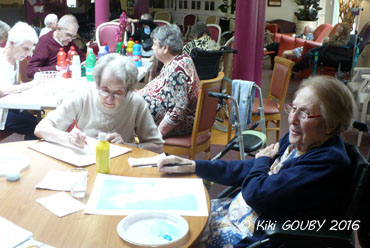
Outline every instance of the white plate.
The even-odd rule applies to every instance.
[[[13,168],[17,167],[20,171],[29,165],[30,161],[27,157],[20,155],[13,154],[5,155],[7,154],[3,154],[1,155],[0,156],[0,176],[4,176],[6,174],[7,168],[11,167]]]
[[[165,213],[155,212],[144,212],[142,213],[137,213],[129,215],[120,221],[117,227],[117,231],[120,237],[129,243],[139,246],[148,247],[179,247],[186,239],[189,228],[186,220],[180,216]]]

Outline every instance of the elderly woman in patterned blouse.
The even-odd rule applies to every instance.
[[[220,48],[218,44],[210,37],[210,32],[206,24],[199,22],[192,27],[192,31],[191,32],[193,36],[194,40],[191,41],[186,44],[183,49],[183,53],[190,55],[191,51],[195,48],[198,48],[206,50],[217,50]]]
[[[146,101],[156,124],[157,124],[163,137],[172,136],[186,135],[191,133],[194,119],[199,89],[199,78],[192,60],[188,55],[181,54],[183,45],[183,41],[181,32],[177,25],[170,24],[159,27],[154,30],[151,35],[153,39],[153,49],[155,57],[164,64],[160,74],[139,91]]]

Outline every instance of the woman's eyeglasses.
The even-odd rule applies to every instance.
[[[98,89],[98,92],[100,96],[105,97],[112,96],[113,98],[118,100],[119,99],[123,98],[126,94],[126,92],[123,92],[119,94],[113,93],[100,89]]]
[[[311,118],[315,118],[324,117],[321,115],[310,115],[306,112],[299,110],[298,113],[298,119],[302,121],[306,121]],[[288,114],[295,113],[297,111],[297,107],[292,104],[285,104],[284,107],[285,112]]]

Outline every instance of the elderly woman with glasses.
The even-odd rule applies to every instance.
[[[242,247],[252,242],[264,239],[267,228],[274,228],[273,223],[298,220],[322,220],[341,219],[341,207],[352,173],[352,167],[340,134],[350,126],[354,108],[352,95],[343,83],[334,78],[325,76],[316,76],[302,82],[295,96],[293,103],[286,106],[286,110],[288,114],[289,131],[278,143],[270,145],[257,153],[255,158],[244,161],[193,161],[178,157],[170,156],[158,162],[159,171],[167,173],[194,173],[203,178],[221,184],[240,187],[239,193],[233,198],[212,199],[209,225],[204,234],[200,247],[229,247],[233,246]],[[168,167],[162,166],[168,163],[190,163],[191,165]]]
[[[194,120],[199,88],[199,78],[192,60],[188,55],[181,54],[183,46],[183,41],[181,32],[178,26],[173,24],[158,27],[152,32],[151,36],[153,39],[153,49],[155,57],[164,64],[159,75],[150,82],[142,89],[139,92],[145,99],[156,124],[157,124],[163,137],[172,136],[186,135],[191,133]]]
[[[79,92],[76,96],[64,101],[57,109],[51,112],[36,126],[35,135],[46,140],[62,144],[68,144],[82,148],[85,143],[86,136],[97,138],[99,132],[104,132],[108,133],[107,138],[109,142],[129,145],[146,149],[156,152],[162,152],[163,142],[161,135],[150,114],[145,102],[142,97],[132,90],[136,87],[138,71],[133,60],[127,57],[116,54],[109,54],[100,59],[93,71],[93,75],[96,83],[96,87],[87,87],[86,92]],[[135,135],[138,139],[139,143],[135,144]],[[67,132],[72,128],[71,132]]]
[[[73,40],[77,35],[78,30],[79,26],[76,18],[72,15],[64,15],[58,22],[56,29],[52,32],[49,32],[41,37],[34,51],[33,55],[28,64],[27,69],[27,73],[28,77],[33,78],[35,73],[39,71],[56,71],[57,58],[57,54],[62,47],[64,51],[67,55],[72,45],[79,55],[81,62],[85,60],[85,55],[76,45]]]

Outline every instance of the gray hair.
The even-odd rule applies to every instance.
[[[141,19],[146,20],[153,21],[153,17],[148,13],[145,13],[141,15]]]
[[[175,55],[180,53],[182,52],[183,44],[183,38],[181,32],[179,28],[176,24],[169,24],[161,26],[160,26],[155,29],[151,34],[151,37],[156,40],[157,40],[160,46],[161,47],[165,45],[167,45],[171,54]]]
[[[313,91],[318,98],[320,103],[320,109],[328,127],[335,127],[332,135],[339,134],[344,131],[352,124],[353,116],[355,109],[354,100],[352,94],[346,86],[339,80],[329,76],[315,76],[307,79],[303,80],[296,94],[304,88],[308,87],[313,90]]]
[[[58,21],[58,18],[56,14],[49,14],[45,17],[44,22],[44,23],[46,27],[50,27],[51,24]]]
[[[6,46],[9,46],[11,41],[12,42],[18,46],[22,44],[26,41],[31,41],[35,45],[38,41],[38,37],[35,31],[31,26],[24,22],[19,21],[10,29]]]
[[[69,15],[65,15],[62,17],[60,19],[57,26],[62,29],[67,30],[65,29],[69,30],[72,25],[78,28],[79,28],[78,22],[76,18],[72,15],[68,14]]]
[[[310,29],[310,33],[313,33],[314,29],[315,28],[311,25],[307,25],[306,27],[305,25],[305,28],[309,28]]]
[[[191,33],[198,38],[202,37],[204,34],[208,34],[206,35],[210,36],[210,32],[206,24],[200,22],[196,23],[192,28],[192,32]]]
[[[133,59],[129,57],[116,54],[108,54],[99,59],[96,65],[93,70],[93,76],[95,80],[97,88],[101,83],[101,77],[105,69],[109,70],[112,76],[116,78],[121,80],[125,88],[129,91],[134,90],[137,83],[138,69],[137,69]]]
[[[0,20],[0,43],[3,43],[8,37],[8,33],[10,29],[10,26],[6,23]]]

